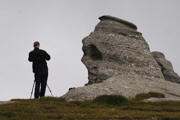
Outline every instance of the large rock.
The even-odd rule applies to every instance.
[[[84,55],[82,59],[82,61],[86,66],[88,70],[89,82],[88,84],[97,83],[107,79],[111,77],[112,76],[121,74],[124,75],[132,74],[136,74],[144,76],[148,76],[158,78],[163,78],[163,76],[160,68],[157,63],[152,56],[150,52],[149,47],[147,43],[143,38],[141,33],[137,32],[137,27],[133,24],[120,19],[108,16],[102,16],[104,17],[100,17],[100,23],[96,26],[95,31],[90,34],[90,35],[83,39],[83,47]]]
[[[159,52],[155,51],[157,52],[152,52],[152,54],[154,58],[157,62],[160,67],[166,81],[167,80],[168,81],[180,83],[180,78],[178,74],[174,72],[173,66],[172,65],[170,61],[166,60],[165,55],[163,53]]]
[[[163,62],[158,60],[155,53],[151,53],[149,47],[147,43],[143,38],[141,33],[137,31],[137,27],[132,23],[125,21],[121,19],[109,16],[103,16],[99,18],[100,20],[94,31],[90,35],[83,39],[83,48],[84,56],[82,57],[82,61],[88,69],[88,77],[89,81],[86,86],[72,89],[62,97],[68,100],[91,100],[100,95],[121,95],[125,96],[129,98],[133,98],[136,94],[150,92],[148,91],[160,92],[165,94],[167,98],[171,98],[176,99],[180,97],[180,88],[179,84],[170,82],[171,80],[165,81],[166,77],[164,72],[162,72],[162,66],[159,64]],[[171,73],[171,78],[173,78],[172,75]],[[174,69],[172,67],[171,71]]]

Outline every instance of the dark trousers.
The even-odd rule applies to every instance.
[[[46,87],[47,83],[48,73],[35,73],[35,82],[36,82],[35,86],[35,90],[34,97],[37,98],[45,96]]]

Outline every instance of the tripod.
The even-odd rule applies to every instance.
[[[35,83],[36,81],[34,79],[33,86],[31,92],[30,98],[31,100],[32,96],[34,89]],[[48,84],[46,85],[48,88],[48,89],[52,96],[53,96],[52,92]]]

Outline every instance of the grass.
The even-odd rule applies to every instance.
[[[120,96],[116,95],[101,95],[103,96],[99,96],[94,99],[93,102],[98,103],[102,103],[112,105],[121,105],[127,103],[128,103],[128,99],[123,96],[118,95]]]
[[[122,96],[98,96],[95,100],[91,101],[78,101],[68,102],[61,98],[47,97],[35,100],[24,100],[20,99],[12,100],[16,102],[15,103],[0,105],[0,120],[180,120],[180,101],[178,102],[168,101],[164,102],[146,103],[141,100],[145,98],[150,95],[154,97],[164,97],[158,93],[152,93],[137,95],[135,99],[129,101]]]

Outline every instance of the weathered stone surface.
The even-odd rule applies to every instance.
[[[166,81],[167,80],[168,81],[180,83],[180,78],[178,74],[174,72],[173,67],[170,61],[166,60],[166,59],[163,53],[159,52],[155,51],[157,52],[152,52],[152,54],[155,60],[156,60],[160,67]]]
[[[178,78],[174,73],[172,74],[173,69],[171,65],[165,59],[161,60],[162,58],[158,55],[154,53],[151,53],[149,47],[147,43],[143,38],[141,33],[137,31],[137,27],[134,24],[121,19],[109,16],[103,16],[98,19],[102,20],[96,26],[94,31],[90,35],[83,39],[83,48],[84,56],[82,57],[82,61],[88,69],[88,77],[89,81],[86,86],[72,89],[67,93],[63,96],[66,100],[91,100],[100,95],[122,95],[128,97],[129,99],[140,93],[146,93],[151,91],[158,92],[165,94],[166,98],[171,99],[180,99],[180,85],[176,83],[170,82],[174,80],[173,77],[178,79]],[[161,71],[165,69],[167,70],[165,72]]]

